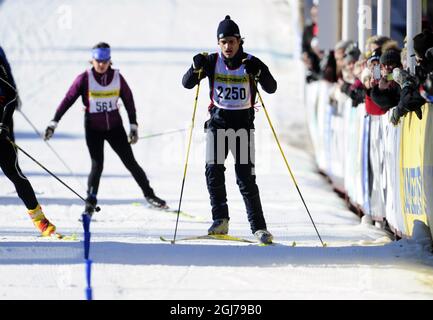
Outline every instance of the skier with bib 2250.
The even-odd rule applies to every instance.
[[[227,15],[224,20],[220,22],[217,31],[217,39],[220,51],[212,54],[198,54],[193,57],[193,64],[183,77],[182,83],[185,88],[191,89],[203,79],[208,76],[211,102],[209,108],[210,118],[205,124],[207,136],[206,180],[211,203],[213,223],[208,230],[209,235],[228,234],[229,220],[229,214],[225,184],[225,169],[224,162],[230,149],[235,159],[235,169],[237,182],[244,201],[252,233],[261,243],[271,243],[273,239],[272,233],[268,232],[263,212],[254,170],[254,120],[255,114],[254,103],[257,93],[256,80],[267,93],[275,93],[277,84],[266,65],[259,59],[243,51],[243,44],[238,25]]]

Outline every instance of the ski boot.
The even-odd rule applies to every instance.
[[[28,214],[29,214],[36,228],[40,231],[42,236],[45,237],[51,236],[51,235],[55,234],[56,228],[45,216],[40,205],[38,205],[35,209],[31,210],[28,210]]]
[[[228,219],[226,218],[222,218],[224,219],[216,219],[208,230],[208,235],[226,235],[228,234],[229,226]]]
[[[262,230],[257,230],[254,234],[254,235],[258,240],[260,243],[265,244],[271,244],[273,239],[273,237],[271,233],[265,229],[260,229]]]
[[[97,202],[96,196],[92,195],[88,195],[88,196],[86,199],[84,213],[85,214],[89,215],[91,217],[93,214],[94,213]]]
[[[145,198],[149,204],[153,207],[161,209],[167,209],[168,207],[166,203],[167,202],[163,200],[154,195],[150,196],[145,196]]]

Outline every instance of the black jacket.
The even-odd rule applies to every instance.
[[[253,129],[254,127],[255,110],[252,108],[241,110],[227,110],[219,108],[213,105],[212,100],[209,109],[211,117],[205,124],[205,129],[226,129],[231,128],[237,130],[242,128]],[[274,93],[277,88],[277,84],[266,65],[256,57],[252,57],[260,66],[260,74],[258,81],[265,92],[270,93]],[[207,62],[204,68],[204,72],[199,79],[201,80],[208,76],[210,93],[209,94],[211,98],[218,53],[212,53],[206,57]],[[198,73],[194,71],[192,65],[183,77],[182,82],[185,88],[191,89],[199,83]],[[237,54],[231,59],[225,59],[224,61],[229,68],[236,69],[240,67],[243,59],[247,58],[248,54],[243,52],[242,45]],[[251,99],[254,104],[256,98],[257,90],[254,84],[254,79],[250,78]]]
[[[400,94],[401,90],[399,85],[395,84],[395,85],[389,88],[390,89],[381,90],[378,85],[374,86],[371,91],[371,97],[372,99],[382,110],[387,111],[392,108],[398,105],[400,98]]]
[[[10,66],[8,62],[4,53],[3,49],[0,47],[0,105],[0,123],[5,124],[10,127],[13,113],[17,105],[17,99],[18,97],[16,87],[11,71]]]
[[[264,91],[268,93],[274,93],[277,88],[277,84],[275,80],[271,74],[268,68],[262,61],[257,58],[253,56],[251,59],[256,61],[262,66],[260,67],[261,71],[260,76],[258,80]],[[210,94],[211,97],[216,63],[217,61],[218,53],[212,53],[206,57],[208,62],[204,68],[204,72],[201,76],[200,80],[206,77],[208,77],[209,82]],[[193,66],[192,65],[183,77],[182,82],[183,86],[188,89],[192,89],[199,81],[198,77],[198,73],[194,72]],[[242,45],[236,55],[236,56],[229,61],[225,60],[226,64],[229,64],[230,69],[236,69],[240,67],[242,63],[242,60],[248,57],[248,54],[243,52]],[[253,81],[251,81],[252,85],[251,90],[252,95],[252,99],[255,100],[256,90],[253,84]]]

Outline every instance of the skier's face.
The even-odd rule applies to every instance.
[[[238,51],[239,49],[241,40],[236,37],[231,36],[220,39],[218,42],[219,46],[224,57],[229,59],[234,57]]]
[[[94,59],[92,60],[92,64],[94,68],[96,71],[97,72],[102,74],[106,72],[107,71],[110,64],[110,61],[102,61]]]

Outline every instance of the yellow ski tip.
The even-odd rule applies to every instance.
[[[66,235],[58,233],[56,233],[52,236],[55,237],[57,239],[61,240],[65,240],[74,241],[78,240],[78,238],[76,234]]]

